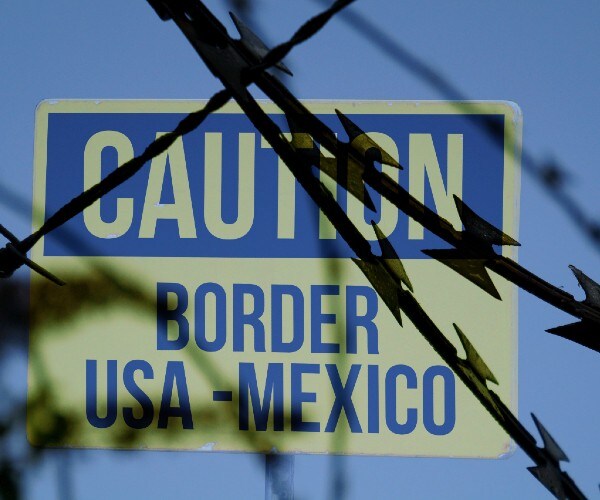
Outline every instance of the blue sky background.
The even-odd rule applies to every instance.
[[[600,96],[598,51],[600,47],[600,2],[517,2],[357,0],[353,8],[457,84],[470,99],[511,100],[519,104],[524,115],[524,147],[540,160],[554,159],[568,167],[569,189],[600,222],[600,145],[599,134]],[[162,23],[145,1],[50,1],[3,2],[0,20],[0,185],[26,200],[31,200],[34,116],[35,106],[44,98],[196,99],[209,97],[220,88],[173,23]],[[61,499],[61,471],[66,471],[74,499],[127,498],[264,498],[263,458],[254,455],[159,452],[57,451],[48,452],[39,464],[28,468],[23,480],[26,499]],[[573,320],[521,291],[519,298],[519,403],[521,419],[535,435],[529,413],[534,411],[572,459],[564,467],[587,495],[597,497],[600,478],[599,398],[600,355],[543,332],[547,329]],[[346,470],[347,498],[548,498],[548,492],[524,469],[533,463],[519,450],[506,460],[449,459],[300,456],[295,459],[295,498],[328,498],[334,463]],[[337,18],[316,37],[295,50],[286,61],[296,76],[289,83],[298,97],[308,99],[444,99],[443,95],[392,62]],[[567,266],[572,263],[600,282],[599,251],[590,245],[533,179],[524,173],[522,183],[519,262],[546,279],[583,299],[583,295]],[[306,19],[322,8],[312,0],[257,0],[253,20],[271,43],[283,41]],[[15,356],[1,360],[3,392],[22,400],[26,390],[26,358]],[[21,237],[30,232],[30,214],[0,198],[0,222]],[[205,2],[233,32],[225,1]],[[1,453],[19,454],[27,444],[23,431]]]

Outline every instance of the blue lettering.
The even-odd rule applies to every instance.
[[[353,354],[357,354],[357,332],[359,327],[363,327],[367,334],[367,352],[370,354],[378,354],[378,329],[374,322],[376,316],[378,311],[378,300],[377,295],[371,287],[365,286],[348,286],[346,292],[346,318],[347,340],[347,352]],[[364,316],[359,316],[357,312],[357,307],[358,297],[364,297],[366,300],[366,312]]]
[[[226,340],[226,295],[224,290],[218,283],[204,283],[198,287],[195,293],[195,340],[199,348],[207,352],[216,352],[224,347]],[[206,329],[206,297],[209,293],[213,294],[215,298],[215,339],[211,341],[207,340]]]
[[[424,374],[423,385],[423,419],[426,430],[433,435],[445,435],[449,433],[453,430],[456,421],[455,400],[455,380],[454,375],[450,369],[445,366],[437,365],[429,367]],[[443,424],[439,425],[434,421],[434,380],[436,376],[442,377],[444,382],[444,420]]]
[[[369,365],[368,368],[368,433],[379,433],[379,420],[380,416],[379,403],[379,367],[376,365]]]
[[[264,326],[260,318],[264,311],[264,294],[262,290],[259,286],[252,284],[233,284],[233,352],[244,352],[244,334],[245,326],[248,325],[252,327],[254,335],[254,352],[265,352],[265,331]],[[245,314],[244,307],[244,298],[247,294],[253,298],[253,308],[251,312]]]
[[[271,405],[273,401],[274,431],[282,431],[284,426],[283,391],[283,363],[270,363],[268,364],[262,405],[260,399],[254,363],[240,363],[239,368],[239,430],[249,430],[249,406],[251,402],[253,411],[256,429],[258,431],[266,431]]]
[[[193,429],[193,422],[185,373],[183,361],[168,361],[167,363],[158,421],[158,428],[167,428],[168,424],[169,418],[181,418],[183,429]],[[176,385],[178,398],[179,406],[171,406],[173,389]]]
[[[271,312],[272,351],[276,352],[289,353],[298,351],[302,347],[304,340],[304,298],[302,292],[297,286],[291,285],[278,285],[276,284],[271,286]],[[288,296],[292,299],[293,311],[293,318],[291,323],[292,339],[290,342],[283,342],[283,321],[282,312],[284,295]],[[290,329],[288,325],[290,322],[286,320],[286,330]]]
[[[91,425],[97,428],[107,428],[113,425],[116,419],[117,413],[117,360],[107,360],[107,390],[106,417],[98,417],[97,384],[97,360],[86,360],[86,416]]]
[[[340,417],[342,409],[344,410],[352,433],[361,433],[362,429],[352,399],[352,394],[362,365],[354,364],[350,368],[345,387],[342,383],[336,364],[327,364],[326,367],[331,383],[335,398],[324,432],[334,432]]]
[[[405,423],[399,423],[397,419],[397,378],[401,375],[405,376],[407,383],[407,389],[417,389],[417,377],[415,372],[410,366],[404,365],[394,365],[388,371],[385,379],[386,407],[386,423],[391,432],[398,434],[409,434],[416,428],[418,415],[417,414],[417,409],[413,408],[407,409],[407,417]]]
[[[336,318],[335,314],[322,313],[322,295],[339,295],[339,285],[313,285],[311,288],[311,349],[312,353],[340,353],[340,348],[339,344],[324,342],[322,340],[322,324],[336,324]]]
[[[316,374],[320,373],[320,365],[316,364],[292,363],[291,366],[291,430],[305,432],[320,432],[320,423],[316,422],[304,421],[302,414],[302,407],[303,403],[316,402],[316,393],[312,392],[304,392],[302,389],[302,378],[303,374]]]
[[[140,405],[142,410],[140,418],[135,416],[133,408],[127,407],[123,407],[123,417],[126,424],[135,429],[140,429],[148,427],[152,422],[154,415],[154,410],[152,402],[149,396],[139,387],[135,381],[135,373],[137,370],[141,371],[144,379],[153,379],[153,371],[151,366],[147,361],[139,360],[133,360],[128,362],[125,366],[123,374],[123,381],[126,388],[129,392]]]
[[[188,294],[186,288],[182,285],[178,283],[157,283],[157,350],[178,350],[184,348],[187,344],[189,340],[189,324],[187,319],[184,314],[188,306]],[[177,323],[178,329],[178,335],[176,339],[169,340],[168,335],[168,329],[169,321],[173,321]],[[169,293],[174,293],[177,298],[177,305],[175,309],[168,309],[168,297]]]

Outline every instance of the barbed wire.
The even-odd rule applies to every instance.
[[[512,414],[495,393],[487,388],[486,379],[496,380],[463,333],[456,327],[467,354],[465,361],[457,357],[456,351],[410,293],[402,289],[402,283],[410,283],[404,273],[398,273],[398,268],[389,264],[389,255],[377,258],[371,253],[370,244],[359,232],[322,183],[312,175],[311,166],[320,166],[321,162],[295,148],[293,143],[285,140],[280,129],[249,96],[245,88],[240,92],[238,76],[248,71],[248,64],[254,63],[250,69],[266,69],[264,62],[278,63],[282,58],[269,55],[284,53],[279,47],[290,47],[294,38],[263,56],[243,42],[239,48],[246,48],[248,53],[240,55],[240,67],[235,71],[225,67],[213,66],[217,53],[229,51],[233,40],[218,40],[229,44],[209,48],[197,43],[201,32],[210,31],[220,24],[210,13],[197,18],[165,0],[161,5],[169,5],[169,15],[181,29],[216,77],[220,79],[257,129],[268,141],[302,186],[323,212],[359,258],[356,262],[401,324],[399,309],[405,313],[440,355],[509,435],[514,439],[537,465],[529,471],[558,498],[586,498],[567,474],[560,470],[559,462],[567,457],[539,422],[533,417],[545,444],[543,448],[538,448],[533,438]],[[346,165],[347,179],[360,175],[371,187],[370,177],[383,176],[378,180],[385,189],[392,180],[379,173],[367,159],[367,151],[375,147],[379,150],[381,162],[389,162],[389,155],[367,138],[356,126],[340,114],[340,118],[351,140],[342,147],[336,136],[289,94],[281,104],[275,98],[287,93],[276,86],[276,78],[266,79],[263,72],[256,76],[256,83],[284,112],[292,129],[308,124],[307,131],[339,159],[339,151],[344,148],[348,158],[352,156],[358,162]],[[463,203],[457,200],[460,215],[467,231],[458,234],[448,223],[419,204],[419,212],[435,222],[437,226],[453,235],[457,247],[480,254],[494,255],[491,244],[519,244],[480,219]],[[335,10],[343,2],[335,2],[328,12]],[[382,252],[391,248],[382,242]],[[406,193],[412,206],[417,202]],[[189,18],[197,24],[193,25],[186,23]],[[395,264],[402,266],[396,255]],[[349,182],[340,182],[348,189]]]
[[[237,40],[230,38],[225,28],[200,1],[148,0],[162,19],[173,19],[213,73],[221,80],[225,88],[213,96],[206,107],[184,119],[189,126],[180,126],[172,132],[172,141],[199,125],[206,116],[233,97],[252,122],[287,165],[298,181],[331,222],[358,257],[355,261],[399,321],[401,309],[492,416],[537,465],[529,471],[558,498],[584,498],[583,494],[558,464],[567,457],[539,422],[533,417],[545,446],[541,448],[494,392],[488,389],[486,380],[491,380],[487,367],[460,329],[455,327],[467,354],[465,359],[459,358],[455,349],[420,306],[410,290],[410,282],[405,274],[400,259],[374,256],[369,243],[352,223],[325,186],[313,175],[310,167],[324,168],[320,161],[296,148],[281,135],[281,130],[259,106],[246,88],[252,81],[283,110],[293,131],[307,134],[331,152],[337,160],[335,170],[325,171],[352,194],[361,195],[356,187],[365,183],[394,203],[400,210],[455,247],[452,254],[428,254],[446,263],[449,258],[474,261],[501,274],[514,283],[545,301],[582,319],[577,328],[579,333],[600,322],[596,291],[599,287],[579,271],[573,270],[588,296],[582,304],[511,261],[495,253],[492,244],[518,244],[480,218],[460,200],[455,200],[466,231],[455,231],[450,224],[412,197],[388,176],[377,171],[366,152],[376,148],[382,162],[390,162],[390,157],[345,116],[339,113],[340,119],[349,136],[349,142],[342,142],[298,101],[267,69],[276,64],[295,46],[317,33],[329,19],[352,1],[337,1],[328,9],[303,25],[291,39],[265,54],[264,47],[248,37]],[[21,241],[4,228],[0,230],[10,241],[0,252],[0,269],[6,277],[24,264],[52,279],[48,272],[36,268],[24,255],[40,238],[66,222],[133,175],[149,160],[169,147],[157,146],[155,141],[142,155],[131,160],[125,174],[105,179],[70,202],[49,218],[38,231]],[[464,268],[457,268],[458,273],[475,282],[474,272]],[[382,252],[392,251],[391,245],[378,233]],[[363,194],[362,201],[369,206],[369,199]]]

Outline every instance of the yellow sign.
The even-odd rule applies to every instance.
[[[40,446],[255,451],[427,456],[498,457],[512,450],[509,439],[406,318],[401,328],[352,259],[352,252],[237,106],[229,104],[144,167],[138,174],[48,236],[33,249],[31,258],[68,282],[61,288],[32,275],[28,431],[30,443]],[[516,162],[520,137],[520,113],[509,103],[349,102],[308,102],[309,109],[343,138],[344,134],[334,110],[339,108],[406,168],[402,171],[385,166],[383,170],[412,194],[460,229],[460,221],[452,196],[457,195],[485,219],[516,238],[519,173]],[[34,227],[75,196],[142,150],[203,103],[184,101],[46,101],[39,106],[36,119]],[[323,180],[359,229],[370,241],[377,241],[369,221],[374,219],[402,258],[419,303],[462,353],[452,322],[460,325],[499,380],[498,395],[516,412],[516,294],[514,286],[494,274],[493,280],[502,300],[495,299],[421,251],[445,244],[374,193],[370,193],[377,212],[370,211],[323,175]],[[273,104],[261,104],[284,130],[287,122]],[[504,134],[503,147],[489,137],[490,125]],[[503,254],[516,258],[510,247]]]

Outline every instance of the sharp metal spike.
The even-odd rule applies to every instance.
[[[249,50],[260,62],[266,56],[269,51],[269,49],[263,41],[240,19],[232,12],[229,13],[241,37],[241,42],[247,50]],[[281,61],[274,65],[275,67],[291,76],[293,75],[289,68]]]
[[[375,222],[371,221],[381,249],[381,255],[383,263],[390,272],[412,292],[414,291],[412,285],[401,260],[398,256],[394,248]]]
[[[585,300],[583,302],[590,305],[595,307],[600,308],[600,285],[590,278],[584,273],[574,266],[569,264],[569,267],[575,276],[580,285],[583,289],[586,296]]]
[[[531,416],[542,438],[544,444],[544,448],[546,451],[557,464],[560,461],[564,461],[569,462],[569,460],[565,453],[560,447],[555,440],[546,429],[539,421],[536,416],[532,412]]]
[[[549,333],[560,336],[596,351],[600,353],[600,334],[598,330],[598,325],[592,322],[584,321],[573,323],[545,330]]]
[[[318,158],[317,150],[317,146],[311,135],[302,128],[298,123],[295,117],[286,112],[285,117],[289,127],[292,139],[291,144],[294,149],[303,151],[300,152],[306,156]]]
[[[314,151],[315,144],[310,134],[306,133],[291,133],[292,137],[291,144],[294,149],[302,149],[306,151],[302,151],[308,153]]]
[[[518,242],[498,229],[475,213],[468,205],[457,196],[453,195],[456,206],[461,220],[467,233],[484,242],[493,245],[504,245],[521,246]]]
[[[399,287],[391,277],[385,268],[378,262],[368,262],[358,259],[352,259],[364,274],[388,307],[400,325],[402,327],[402,320],[398,298]]]
[[[302,129],[298,124],[295,118],[289,114],[285,114],[292,136],[292,146],[300,150],[303,155],[310,157],[314,165],[316,166],[372,211],[376,213],[376,208],[366,188],[362,177],[363,167],[358,163],[344,154],[340,155],[349,162],[346,169],[342,169],[338,176],[338,159],[334,157],[327,157],[317,150],[317,146],[311,136]],[[345,171],[347,175],[342,175]]]
[[[431,250],[421,250],[424,254],[434,258],[452,269],[495,298],[501,301],[501,297],[492,280],[484,264],[485,261],[481,259],[474,259],[466,257],[458,250],[454,249],[435,249]]]
[[[320,153],[319,168],[334,180],[351,194],[373,212],[377,211],[373,201],[366,188],[362,175],[362,166],[347,156],[341,161],[347,160],[348,164],[347,168],[338,169],[339,160],[332,157],[327,157]]]
[[[31,260],[16,248],[12,243],[8,243],[4,248],[0,249],[0,278],[9,278],[20,267],[24,265],[58,285],[62,286],[66,283],[51,273]]]
[[[567,498],[564,489],[562,481],[562,474],[559,468],[550,463],[546,463],[546,464],[533,467],[529,467],[526,469],[558,499],[562,500]]]
[[[488,380],[498,386],[498,382],[494,375],[477,351],[459,327],[455,323],[453,325],[458,335],[466,354],[466,360],[483,381]]]
[[[4,236],[9,242],[4,248],[0,249],[0,278],[9,278],[22,264],[26,265],[51,281],[61,286],[65,284],[64,282],[45,269],[32,261],[17,248],[21,241],[4,226],[0,224],[0,234]]]
[[[366,158],[369,150],[375,149],[375,150],[379,151],[381,158],[375,160],[381,163],[389,165],[399,169],[403,169],[403,167],[381,147],[346,116],[336,108],[336,113],[350,140],[351,147],[357,150]]]
[[[66,285],[66,283],[42,267],[31,260],[25,255],[18,250],[14,245],[9,244],[4,248],[14,255],[19,262],[27,266],[34,271],[51,281],[60,286]]]
[[[294,109],[295,110],[285,110],[285,117],[290,129],[290,132],[295,133],[308,133],[305,127],[301,126],[303,115],[309,112],[306,110],[302,111]],[[337,135],[327,129],[319,131],[320,136],[322,136],[323,143],[328,141],[333,143],[337,142]]]
[[[459,359],[458,367],[464,375],[466,375],[478,388],[479,394],[485,398],[490,406],[494,409],[495,417],[500,420],[505,420],[505,415],[501,407],[498,406],[497,401],[492,395],[493,393],[487,386],[486,382],[468,360]]]

